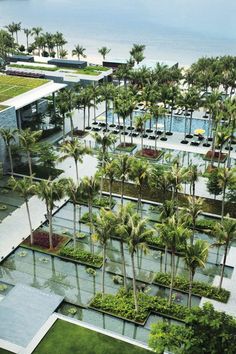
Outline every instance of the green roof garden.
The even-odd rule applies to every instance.
[[[44,84],[48,82],[48,80],[42,79],[31,78],[14,76],[0,75],[0,102],[3,102],[19,95],[27,92]]]
[[[8,108],[8,106],[2,105],[0,105],[0,111],[4,110],[4,109]]]
[[[49,64],[48,66],[44,65],[43,66],[38,63],[40,65],[32,65],[10,64],[9,67],[23,69],[39,70],[46,71],[50,71],[54,72],[58,71],[71,72],[81,75],[88,75],[97,76],[101,74],[101,73],[109,70],[111,69],[102,66],[96,65],[94,65],[88,66],[82,69],[78,69],[67,67],[69,68],[60,67],[56,67]]]

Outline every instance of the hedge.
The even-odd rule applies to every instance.
[[[85,263],[89,265],[97,267],[101,267],[102,266],[103,258],[102,256],[96,255],[89,252],[83,250],[79,248],[74,249],[73,247],[67,247],[69,246],[62,248],[60,251],[60,255],[75,260]]]

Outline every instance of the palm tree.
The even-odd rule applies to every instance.
[[[140,131],[141,135],[141,153],[143,150],[143,134],[145,134],[145,129],[146,123],[150,118],[150,114],[146,113],[146,114],[138,116],[135,117],[135,126],[136,130]]]
[[[133,109],[133,104],[130,103],[132,102],[128,100],[123,98],[117,97],[114,103],[115,105],[115,111],[119,117],[121,117],[123,121],[123,146],[125,147],[126,144],[125,141],[126,128],[125,121],[128,116],[132,113]]]
[[[90,231],[90,235],[92,238],[93,222],[93,211],[92,209],[93,205],[93,201],[96,195],[98,194],[99,190],[99,182],[96,174],[94,177],[87,177],[82,178],[80,186],[81,188],[81,194],[83,199],[87,201],[87,203],[89,211],[89,218],[90,220],[89,225]],[[92,242],[91,244],[91,249],[93,252]]]
[[[14,37],[15,29],[14,22],[10,24],[5,26],[5,27],[11,35],[13,39]]]
[[[219,289],[221,289],[224,275],[224,271],[226,263],[228,251],[233,242],[236,240],[236,224],[235,220],[232,219],[227,216],[220,222],[222,223],[216,223],[213,230],[213,234],[215,235],[217,240],[216,241],[213,245],[220,246],[224,246],[224,254],[222,266],[221,271],[220,281],[219,285]]]
[[[182,183],[186,182],[188,179],[188,173],[189,175],[188,169],[184,167],[180,167],[180,165],[178,161],[175,161],[172,166],[171,170],[170,171],[170,179],[173,189],[172,195],[172,199],[174,199],[175,197],[176,205],[178,205],[178,194],[182,189]]]
[[[115,180],[116,174],[116,169],[115,160],[113,160],[105,164],[104,171],[104,177],[108,179],[109,181],[109,204],[110,210],[112,207],[112,190],[113,184]]]
[[[40,36],[38,35],[42,32],[42,28],[40,27],[33,27],[31,31],[32,31],[32,35],[35,35],[36,38]]]
[[[85,58],[86,58],[86,55],[84,53],[86,49],[82,46],[78,44],[77,44],[73,50],[72,51],[72,56],[77,56],[79,61],[80,59],[80,57]]]
[[[79,178],[78,167],[78,162],[82,163],[83,161],[83,156],[91,153],[91,149],[88,148],[82,145],[79,141],[80,140],[70,140],[72,141],[68,141],[61,146],[60,149],[60,150],[63,155],[59,157],[58,161],[63,161],[67,159],[68,158],[73,158],[75,165],[76,173],[76,177],[78,183]]]
[[[208,95],[206,97],[203,102],[203,106],[208,112],[209,110],[209,117],[207,133],[207,140],[206,144],[208,144],[208,140],[211,134],[211,132],[215,125],[215,119],[217,114],[219,103],[222,99],[221,93],[218,91],[214,90]]]
[[[29,224],[30,230],[30,244],[32,245],[34,244],[33,231],[30,213],[29,206],[28,202],[30,197],[35,194],[35,184],[32,183],[31,179],[25,177],[21,179],[18,180],[12,177],[11,177],[9,181],[10,186],[12,187],[14,191],[18,192],[23,198],[25,202]]]
[[[76,207],[78,203],[78,202],[81,198],[81,187],[80,183],[77,182],[76,184],[73,180],[74,179],[68,178],[70,179],[65,180],[65,186],[66,194],[70,199],[73,205],[73,237],[74,249],[76,249]]]
[[[151,170],[150,165],[148,162],[138,159],[133,159],[131,165],[130,178],[134,181],[136,186],[138,189],[138,209],[136,210],[140,211],[142,217],[142,195],[143,189],[148,183],[149,178]]]
[[[95,143],[101,146],[101,153],[102,163],[101,168],[102,172],[101,177],[100,194],[100,198],[102,197],[103,185],[103,176],[105,165],[107,158],[108,151],[109,147],[113,145],[115,143],[116,139],[115,135],[111,132],[109,133],[103,133],[103,135],[97,134],[99,133],[94,133],[93,136]]]
[[[119,155],[117,159],[115,161],[116,170],[116,174],[117,178],[119,178],[121,182],[121,205],[123,205],[124,191],[125,180],[126,181],[127,181],[132,167],[132,158],[127,155]]]
[[[53,229],[52,218],[53,210],[55,206],[55,202],[59,201],[63,198],[64,192],[64,180],[53,181],[49,180],[42,180],[36,185],[35,190],[35,192],[39,199],[43,200],[45,203],[46,207],[47,217],[49,224],[49,246],[50,250],[53,249]]]
[[[129,217],[128,226],[129,226],[130,232],[129,237],[127,237],[127,241],[129,252],[131,256],[131,260],[133,277],[133,292],[135,308],[135,311],[138,312],[138,302],[137,295],[136,278],[136,274],[134,260],[134,256],[136,252],[140,249],[144,251],[145,253],[148,251],[148,247],[146,243],[147,238],[153,235],[153,230],[147,228],[147,220],[145,219],[141,219],[138,214],[133,214],[133,215]]]
[[[115,91],[115,87],[113,84],[109,83],[104,83],[106,84],[102,84],[99,88],[100,97],[100,101],[105,101],[105,108],[106,126],[106,130],[108,127],[108,117],[109,103],[112,99],[113,101]]]
[[[99,242],[103,249],[103,255],[102,276],[102,284],[101,288],[102,296],[104,295],[105,289],[105,272],[106,254],[107,244],[112,234],[114,234],[115,227],[116,221],[115,215],[110,210],[108,211],[102,208],[99,215],[97,216],[95,225],[94,226],[94,232],[92,236],[92,237],[95,242]]]
[[[19,138],[20,144],[24,152],[25,151],[26,152],[28,160],[29,172],[30,177],[32,178],[33,174],[32,169],[32,165],[31,154],[37,151],[38,148],[37,143],[42,133],[42,131],[32,131],[30,130],[32,129],[28,128],[24,130],[23,130],[18,133],[19,134]]]
[[[218,165],[218,169],[220,165],[220,158],[221,160],[223,146],[230,137],[231,135],[231,131],[230,127],[219,126],[215,133],[215,136],[216,146],[219,147]]]
[[[146,47],[145,45],[137,44],[133,44],[133,46],[130,51],[131,58],[138,64],[145,58],[143,52],[144,54],[145,47]]]
[[[32,34],[31,29],[25,28],[23,30],[26,37],[26,45],[27,51],[28,53],[29,41],[29,36]]]
[[[21,22],[17,23],[13,22],[12,23],[6,26],[5,26],[9,32],[10,32],[13,37],[14,33],[16,33],[16,42],[18,45],[18,31],[22,30],[21,29]]]
[[[189,308],[191,308],[191,304],[192,288],[194,276],[197,268],[204,268],[207,260],[208,255],[209,243],[203,240],[197,240],[194,244],[188,245],[187,245],[185,250],[184,259],[185,263],[189,270],[189,287],[188,304]]]
[[[166,109],[162,106],[156,105],[152,105],[150,108],[150,112],[155,120],[155,152],[157,149],[157,135],[158,125],[158,121],[159,117],[164,116],[166,112]]]
[[[171,279],[169,297],[169,304],[171,304],[175,277],[175,257],[178,246],[185,245],[190,235],[190,232],[180,218],[176,214],[167,219],[165,223],[161,224],[158,229],[161,241],[164,243],[167,248],[171,253]]]
[[[103,60],[105,60],[106,56],[111,50],[112,49],[107,48],[109,47],[104,46],[102,47],[99,49],[98,48],[98,53],[102,55]]]
[[[223,168],[218,168],[218,172],[217,174],[219,186],[222,188],[222,200],[221,217],[221,221],[223,221],[224,215],[225,206],[226,190],[229,185],[234,183],[236,182],[236,178],[235,169],[230,169],[225,167]]]
[[[204,200],[200,198],[196,199],[194,197],[190,196],[189,196],[187,200],[188,200],[188,207],[184,209],[184,216],[188,222],[189,222],[192,229],[192,233],[190,241],[191,243],[192,246],[194,242],[194,236],[195,232],[196,224],[197,219],[202,212],[203,201]]]
[[[12,176],[14,172],[13,168],[13,164],[11,148],[11,144],[14,140],[15,142],[15,135],[17,131],[16,129],[4,128],[0,128],[0,134],[2,138],[4,141],[6,148],[7,149],[10,163],[11,174]]]
[[[192,195],[194,199],[195,196],[195,185],[198,180],[198,178],[199,174],[197,165],[195,165],[191,164],[189,167],[188,172],[189,176],[188,180],[189,178],[190,186],[190,192]]]

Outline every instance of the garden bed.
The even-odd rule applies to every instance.
[[[32,246],[30,243],[30,236],[25,240],[23,241],[23,245],[27,246],[31,248],[35,248],[41,250],[49,250],[50,247],[49,242],[49,233],[46,231],[42,230],[38,230],[33,233],[34,238],[34,242]],[[53,252],[57,252],[60,248],[64,246],[67,241],[68,243],[68,237],[59,235],[57,234],[53,234],[52,238],[53,248]]]
[[[140,150],[135,153],[135,156],[141,158],[146,158],[152,160],[156,160],[160,159],[160,158],[164,153],[164,152],[160,150],[156,150],[147,148]]]
[[[117,151],[132,152],[135,148],[136,150],[137,145],[136,144],[128,143],[120,143],[116,148]]]
[[[169,318],[177,320],[184,321],[185,318],[189,311],[187,307],[178,304],[172,303],[170,306],[167,299],[164,299],[157,296],[151,296],[141,292],[137,294],[138,298],[139,310],[137,313],[135,309],[132,290],[126,293],[124,289],[120,289],[115,295],[107,294],[102,295],[101,293],[97,293],[90,303],[89,307],[102,311],[106,313],[144,325],[151,311],[152,312],[157,313]]]
[[[214,151],[216,152],[213,152],[213,162],[217,162],[219,161],[220,163],[224,163],[226,160],[228,155],[224,153],[218,151]],[[210,150],[204,155],[203,159],[207,161],[211,161],[212,157],[212,151]]]
[[[230,295],[230,292],[225,289],[220,289],[207,283],[202,282],[198,281],[194,281],[193,283],[192,290],[192,295],[195,295],[200,297],[204,297],[225,303],[227,303]],[[156,284],[168,287],[170,286],[171,278],[171,277],[170,273],[162,273],[160,272],[155,275],[154,281]],[[188,293],[189,289],[189,281],[183,277],[177,276],[176,275],[174,285],[174,289],[182,291]]]
[[[82,138],[86,136],[87,134],[88,136],[88,132],[83,130],[82,130],[77,129],[73,131],[73,136],[75,136],[79,138]]]
[[[74,249],[74,248],[70,246],[66,246],[60,250],[59,255],[67,258],[68,259],[80,262],[84,264],[98,268],[100,268],[102,265],[103,261],[103,257],[98,255],[93,254],[89,252],[83,250],[79,248]]]

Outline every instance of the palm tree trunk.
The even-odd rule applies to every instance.
[[[123,118],[123,142],[124,148],[126,146],[125,139],[125,118]]]
[[[73,139],[74,126],[73,123],[73,119],[70,115],[70,119],[71,131],[71,138]]]
[[[28,161],[29,173],[32,180],[32,174],[33,176],[32,169],[32,164],[30,152],[28,150],[27,154],[28,158]]]
[[[52,212],[51,208],[48,212],[49,229],[49,249],[53,249],[53,241],[52,239],[53,235],[52,220]]]
[[[121,253],[122,259],[123,275],[123,282],[125,290],[127,290],[127,281],[126,268],[125,261],[124,246],[123,240],[121,240]]]
[[[167,253],[168,249],[167,244],[165,247],[165,274],[167,271],[167,263],[168,251]]]
[[[112,183],[110,179],[109,184],[109,206],[111,210],[112,207]]]
[[[136,280],[136,276],[134,262],[134,254],[132,251],[131,256],[132,269],[133,277],[132,281],[133,283],[133,293],[134,299],[135,311],[138,312],[138,304],[137,297]]]
[[[193,277],[193,273],[190,269],[189,271],[189,287],[188,302],[188,307],[191,308],[191,305],[192,291]]]
[[[169,305],[171,304],[172,300],[173,288],[174,284],[175,270],[175,255],[173,251],[172,250],[171,257],[171,282],[170,286],[169,299]]]
[[[122,179],[121,184],[121,205],[123,206],[124,192],[124,179]]]
[[[223,190],[222,200],[221,213],[221,222],[223,221],[224,217],[225,202],[226,187],[225,183],[224,185]]]
[[[224,273],[224,271],[226,263],[228,248],[228,241],[225,246],[225,249],[223,261],[221,272],[219,287],[219,289],[221,289],[223,281]]]
[[[10,164],[11,173],[12,177],[14,172],[13,167],[13,162],[12,158],[11,149],[10,145],[8,145],[8,152]]]
[[[92,232],[93,228],[92,230],[93,221],[92,206],[92,201],[89,201],[88,205],[89,209],[89,216],[90,222],[89,226],[90,232],[90,247],[91,253],[94,253],[94,249],[92,239]]]
[[[77,182],[79,181],[79,177],[78,168],[78,161],[77,160],[73,160],[75,161],[76,174],[76,178]]]
[[[132,130],[133,126],[133,121],[132,112],[130,115],[130,126],[131,130],[130,128],[131,134],[131,144],[133,144],[133,128]]]
[[[73,215],[74,213],[73,218],[73,239],[74,249],[76,249],[76,205],[74,202],[73,207]]]
[[[65,140],[65,116],[63,113],[63,143]]]
[[[83,130],[84,132],[85,128],[86,122],[85,124],[86,118],[86,108],[84,105],[83,110]]]
[[[32,246],[34,242],[33,235],[32,226],[30,212],[29,210],[28,199],[25,199],[27,213],[30,229],[30,243]]]
[[[106,254],[106,245],[104,245],[103,248],[103,259],[102,274],[102,298],[105,292],[105,270]]]

